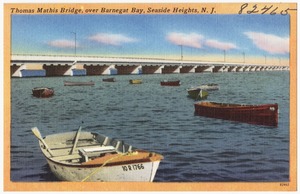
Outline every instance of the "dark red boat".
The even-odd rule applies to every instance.
[[[160,82],[161,86],[180,86],[181,82],[180,84],[180,80],[172,81],[165,80]]]
[[[221,119],[242,122],[258,125],[274,126],[277,127],[278,123],[278,104],[270,104],[254,105],[232,104],[223,103],[209,102],[200,102],[195,104],[194,103],[195,111],[196,115],[208,117]]]
[[[32,89],[32,95],[39,98],[46,98],[50,97],[54,95],[54,90],[52,88],[42,87],[36,87]]]

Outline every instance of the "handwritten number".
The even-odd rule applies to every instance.
[[[268,11],[274,6],[272,5],[269,7],[266,6],[260,10],[262,10],[262,13],[260,14],[264,14]]]
[[[261,8],[259,5],[255,4],[254,4],[251,9],[251,5],[250,8],[248,3],[243,3],[245,4],[242,4],[238,13],[239,14],[243,14],[245,11],[248,15],[249,14],[261,13],[262,15],[265,14],[269,13],[271,15],[281,14],[282,15],[288,15],[289,13],[289,11],[295,11],[298,9],[294,9],[288,8],[284,10],[281,9],[277,7],[274,7],[274,5],[265,5],[265,6]]]
[[[244,3],[241,7],[240,11],[237,13],[242,14],[244,9],[247,7],[248,7],[248,3]]]
[[[258,13],[260,11],[257,10],[257,6],[256,3],[253,7],[253,10],[247,11],[248,14]]]
[[[282,10],[281,13],[281,15],[287,15],[289,10],[289,8],[285,9],[287,10]]]
[[[275,9],[271,11],[270,15],[275,15],[276,14],[276,10],[279,8],[277,6]]]

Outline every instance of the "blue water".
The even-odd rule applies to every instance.
[[[258,181],[289,181],[289,71],[281,72],[263,72],[174,74],[156,75],[133,75],[115,76],[117,82],[113,83],[102,82],[102,76],[65,77],[45,78],[11,78],[12,93],[11,98],[11,180],[24,182],[49,181],[58,181],[52,174],[38,146],[38,141],[32,133],[30,128],[37,126],[43,135],[76,130],[81,124],[84,130],[97,132],[120,139],[139,148],[160,153],[164,156],[156,175],[154,182],[176,182],[233,181],[253,182]],[[206,83],[218,83],[221,90],[210,92],[207,100],[212,101],[234,103],[254,104],[279,103],[279,124],[277,128],[260,126],[202,117],[194,115],[194,101],[187,97],[186,88]],[[40,86],[54,87],[55,96],[47,99],[38,99],[31,96],[31,89]],[[95,81],[95,86],[63,86],[63,80],[76,81]],[[180,87],[160,87],[160,81],[165,79],[180,79],[182,84]],[[143,79],[143,85],[130,85],[128,80],[136,78]]]

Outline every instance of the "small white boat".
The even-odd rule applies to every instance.
[[[195,87],[197,88],[208,91],[215,90],[219,90],[219,85],[217,84],[212,84],[214,83],[210,84],[206,84]]]
[[[46,159],[49,165],[51,170],[58,179],[65,181],[85,181],[94,182],[98,181],[113,182],[119,182],[123,181],[132,182],[151,182],[153,181],[160,162],[163,158],[163,156],[159,154],[138,149],[126,144],[122,141],[110,138],[106,136],[91,132],[81,132],[81,126],[76,133],[76,131],[49,135],[43,138],[38,130],[35,126],[32,131],[39,140],[39,144],[42,152]]]

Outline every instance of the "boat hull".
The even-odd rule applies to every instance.
[[[50,168],[53,173],[58,179],[63,181],[82,182],[142,182],[152,182],[155,176],[157,170],[159,166],[160,161],[149,162],[139,163],[127,164],[112,166],[107,166],[83,167],[68,165],[63,165],[52,161],[47,159],[48,164]]]
[[[176,80],[178,81],[162,81],[160,82],[161,86],[180,86],[181,82],[180,84],[180,80]]]
[[[142,82],[142,80],[138,79],[134,79],[136,80],[129,80],[129,83],[132,84],[141,84]]]
[[[114,78],[103,78],[102,81],[105,82],[116,82],[116,79]]]
[[[198,88],[194,89],[189,89],[188,92],[189,97],[196,100],[206,99],[208,96],[208,92],[204,90],[202,90]]]
[[[54,90],[51,88],[35,88],[33,89],[32,90],[32,95],[38,98],[46,98],[50,97],[54,95]]]
[[[247,105],[227,104],[219,103],[202,102],[194,104],[195,110],[195,114],[201,116],[227,120],[242,122],[252,124],[259,125],[272,126],[277,127],[278,123],[278,104],[251,105]]]
[[[93,86],[94,84],[94,82],[90,81],[92,82],[70,82],[64,81],[64,86]]]

